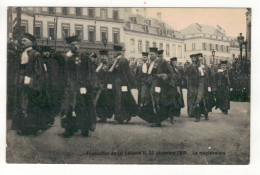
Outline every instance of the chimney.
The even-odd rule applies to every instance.
[[[157,12],[157,19],[161,21],[162,19],[162,13],[161,12]]]

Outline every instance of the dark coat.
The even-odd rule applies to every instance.
[[[130,116],[136,116],[137,112],[137,105],[131,92],[131,89],[136,88],[136,82],[134,77],[130,69],[129,65],[129,61],[125,58],[122,57],[118,59],[117,64],[114,70],[113,71],[113,76],[115,77],[114,82],[115,80],[115,120],[120,121],[126,120],[130,118],[132,117]]]
[[[65,90],[62,108],[61,112],[62,116],[66,115],[66,117],[62,119],[62,127],[68,130],[80,129],[95,130],[95,125],[96,119],[93,100],[93,84],[92,79],[95,73],[92,66],[92,62],[89,59],[85,54],[81,54],[75,55],[68,52],[65,56],[66,63],[65,66]],[[79,89],[84,87],[87,91],[86,94],[81,94]],[[72,111],[75,111],[76,117],[72,117]]]
[[[168,118],[171,111],[170,109],[174,102],[173,89],[176,85],[176,84],[173,72],[171,67],[169,63],[166,61],[162,59],[156,59],[155,62],[152,72],[148,76],[146,81],[147,83],[148,91],[147,95],[148,95],[147,99],[149,99],[148,103],[142,107],[139,116],[146,121],[152,123],[159,123],[164,120]],[[161,78],[162,74],[166,75],[165,79]]]
[[[55,115],[57,115],[60,110],[60,99],[61,91],[59,83],[59,67],[57,61],[51,57],[49,58],[43,58],[44,72],[45,77],[44,88],[43,94],[45,98],[44,100],[45,106],[46,111],[45,109],[46,118],[49,118],[51,124],[53,124]]]
[[[177,68],[172,67],[174,76],[176,81],[176,87],[172,89],[175,91],[173,91],[175,99],[175,103],[173,104],[173,108],[174,116],[179,116],[180,114],[180,109],[184,107],[184,102],[183,97],[182,88],[184,84],[184,80],[183,75],[184,75],[183,71],[184,70],[179,67],[175,67]]]
[[[214,76],[214,88],[216,100],[216,109],[220,108],[222,111],[226,111],[230,109],[230,88],[232,88],[232,73],[230,70],[226,70],[222,72],[222,69],[218,69]]]
[[[100,92],[98,94],[96,108],[97,116],[101,119],[111,118],[112,116],[115,112],[115,88],[114,77],[112,72],[108,72],[111,66],[112,65],[108,63],[104,63],[102,67],[98,74]]]
[[[198,69],[198,65],[194,64],[192,64],[187,66],[186,70],[187,80],[188,78],[187,84],[187,88],[188,92],[187,97],[188,111],[188,115],[191,117],[196,117],[201,115],[199,114],[203,114],[207,115],[215,104],[214,99],[212,96],[212,94],[208,92],[208,87],[211,87],[211,76],[210,69],[206,67],[204,68],[203,73],[204,71],[204,76],[200,76],[199,70]]]
[[[39,53],[35,50],[31,50],[27,52],[28,56],[28,63],[24,64],[19,64],[17,80],[16,78],[15,82],[17,90],[16,97],[16,102],[17,106],[16,115],[13,119],[12,125],[13,129],[21,130],[25,130],[32,129],[32,130],[45,129],[47,128],[46,120],[43,114],[44,110],[43,101],[43,89],[42,89],[44,81],[44,73],[43,64]],[[28,85],[24,84],[24,80],[25,76],[31,77],[31,81]],[[21,62],[21,59],[18,60]]]

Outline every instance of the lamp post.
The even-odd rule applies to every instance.
[[[241,32],[240,34],[237,38],[238,42],[239,42],[240,50],[240,59],[242,62],[242,52],[244,41],[244,35],[243,37]]]
[[[215,50],[213,48],[212,53],[213,61],[213,65],[215,65]]]

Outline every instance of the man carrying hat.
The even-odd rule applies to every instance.
[[[200,120],[201,114],[203,114],[204,115],[206,120],[208,120],[208,115],[209,109],[213,107],[212,106],[213,102],[210,101],[208,92],[211,92],[211,83],[209,75],[209,69],[206,68],[202,63],[202,55],[203,54],[200,53],[191,55],[190,56],[192,60],[192,64],[187,66],[186,69],[186,75],[188,80],[187,83],[187,89],[188,93],[187,95],[188,113],[189,117],[194,117],[196,118],[195,122],[199,122]]]
[[[64,137],[71,137],[79,128],[81,131],[81,136],[88,136],[90,130],[93,131],[95,130],[96,117],[94,109],[93,94],[93,88],[91,80],[91,77],[95,74],[95,70],[92,70],[92,63],[87,55],[79,51],[79,40],[76,36],[66,37],[66,42],[70,45],[70,49],[65,55],[66,64],[65,68],[66,78],[65,91],[61,113],[61,121],[62,127],[66,130],[63,134]]]
[[[32,48],[35,46],[35,37],[28,33],[25,33],[21,38],[20,43],[19,41],[20,46],[23,50],[22,54],[21,54],[19,66],[17,71],[19,75],[18,76],[16,81],[17,93],[17,97],[16,101],[17,105],[17,113],[13,119],[12,126],[13,129],[17,130],[17,133],[23,135],[33,134],[37,134],[37,131],[46,129],[47,127],[44,117],[42,114],[44,110],[42,107],[42,87],[44,80],[44,70],[42,60],[40,59],[40,55],[37,51]]]
[[[169,63],[165,60],[158,57],[158,53],[157,48],[150,48],[150,53],[149,51],[150,59],[150,64],[147,71],[147,91],[146,95],[148,95],[147,99],[149,99],[147,103],[143,106],[141,107],[139,116],[144,120],[150,123],[151,123],[155,124],[155,126],[161,126],[162,121],[167,119],[171,113],[171,106],[173,103],[173,93],[171,93],[171,89],[175,86],[175,82],[173,74],[173,72]]]
[[[136,116],[138,108],[135,100],[130,90],[136,88],[136,82],[132,73],[130,69],[129,62],[125,57],[124,59],[124,51],[122,46],[118,45],[114,45],[114,60],[112,65],[109,70],[113,75],[114,76],[115,90],[115,118],[114,118],[118,124],[121,124],[125,122],[129,122],[132,116]]]
[[[174,76],[176,79],[176,87],[174,89],[175,102],[173,106],[173,116],[179,117],[180,115],[181,108],[185,107],[184,106],[184,103],[182,90],[184,79],[183,75],[184,75],[183,69],[181,69],[178,65],[177,67],[178,62],[177,61],[177,57],[174,57],[170,59],[170,64],[172,67]],[[171,121],[172,123],[172,119],[171,117]]]
[[[230,91],[232,91],[233,90],[232,85],[232,73],[227,67],[227,65],[228,61],[224,60],[223,59],[220,63],[220,66],[215,74],[214,79],[214,88],[216,100],[216,109],[218,109],[219,108],[222,112],[224,115],[228,114],[228,110],[230,109]]]
[[[112,73],[113,72],[108,72],[112,65],[111,62],[108,57],[108,51],[106,50],[100,50],[100,62],[97,68],[96,67],[96,72],[98,76],[99,84],[99,90],[97,94],[97,101],[96,108],[97,116],[101,119],[97,122],[104,123],[109,119],[112,118],[114,113],[115,113],[115,88],[114,77]]]

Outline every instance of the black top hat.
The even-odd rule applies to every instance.
[[[37,41],[36,40],[36,38],[32,35],[28,33],[24,33],[22,36],[22,38],[26,38],[32,41],[33,42]]]
[[[158,52],[158,48],[154,47],[150,47],[152,48],[149,48],[149,52],[156,52],[157,53]]]
[[[123,51],[123,47],[120,45],[113,45],[114,52],[115,51]]]
[[[173,61],[177,61],[177,57],[174,57],[169,60]]]
[[[164,50],[158,50],[158,54],[163,54]]]
[[[76,42],[80,41],[80,40],[77,35],[73,36],[67,37],[65,39],[68,44],[72,43],[73,42],[78,41]]]
[[[142,56],[148,56],[149,53],[147,52],[142,52]]]
[[[100,50],[99,53],[100,51],[100,55],[108,55],[108,50]]]
[[[46,51],[51,51],[53,49],[51,47],[47,46],[41,46],[40,49],[41,52]]]

